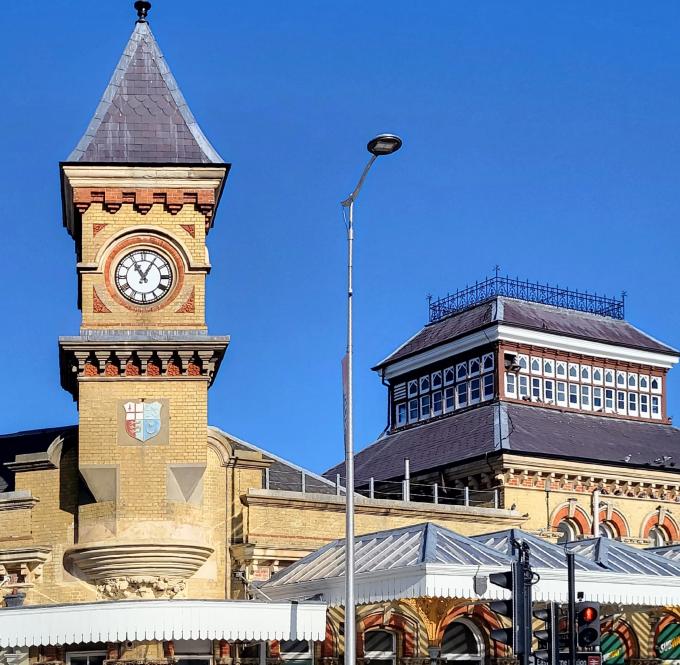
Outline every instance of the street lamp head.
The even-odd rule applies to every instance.
[[[377,136],[368,142],[367,147],[368,151],[375,156],[389,155],[400,149],[402,145],[402,141],[398,136],[390,134],[382,134]]]

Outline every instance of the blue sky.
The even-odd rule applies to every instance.
[[[342,458],[340,359],[344,351],[345,237],[338,203],[353,187],[366,161],[365,142],[378,132],[393,131],[404,137],[404,149],[377,163],[356,207],[356,419],[358,448],[373,440],[385,426],[385,390],[369,368],[426,322],[426,294],[441,294],[492,273],[494,264],[513,275],[615,295],[627,290],[627,319],[659,338],[679,348],[678,253],[680,206],[680,5],[675,2],[476,2],[377,0],[370,2],[249,2],[156,0],[150,15],[151,27],[199,123],[219,152],[233,167],[209,243],[213,268],[208,287],[208,323],[213,334],[231,334],[232,343],[211,394],[210,421],[226,430],[318,471]],[[133,27],[132,1],[88,3],[56,0],[34,3],[9,3],[2,9],[3,81],[0,219],[4,236],[0,251],[4,312],[1,432],[77,422],[71,397],[59,387],[57,336],[78,333],[74,245],[61,225],[58,166],[82,135]],[[680,418],[680,368],[670,373],[670,412]]]

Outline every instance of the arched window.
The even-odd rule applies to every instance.
[[[476,627],[471,621],[464,619],[457,619],[448,625],[445,630],[442,640],[441,659],[447,661],[453,661],[475,663],[481,663],[483,656],[483,643]]]
[[[369,665],[396,665],[396,637],[394,633],[384,630],[371,630],[364,633],[364,661]]]
[[[313,665],[313,650],[311,642],[304,640],[281,640],[279,644],[281,660],[292,665]]]
[[[568,518],[561,520],[557,527],[557,530],[559,534],[557,543],[559,544],[576,540],[581,533],[579,526],[574,520]]]
[[[610,522],[606,521],[599,524],[598,534],[599,536],[611,539],[615,539],[619,537],[619,533],[614,524]]]
[[[670,543],[670,538],[668,532],[661,526],[657,524],[650,529],[648,535],[651,545],[655,547],[659,547],[667,545]]]

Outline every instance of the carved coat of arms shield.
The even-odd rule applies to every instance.
[[[123,406],[125,413],[125,428],[129,436],[143,443],[157,435],[161,429],[161,414],[162,404],[159,402],[143,402],[126,402]]]

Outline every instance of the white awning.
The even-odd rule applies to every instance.
[[[213,639],[238,640],[271,640],[292,639],[321,641],[325,638],[326,618],[326,604],[317,602],[284,602],[193,600],[136,600],[45,606],[30,606],[0,609],[0,647],[13,647],[103,642],[119,642],[130,640]]]

